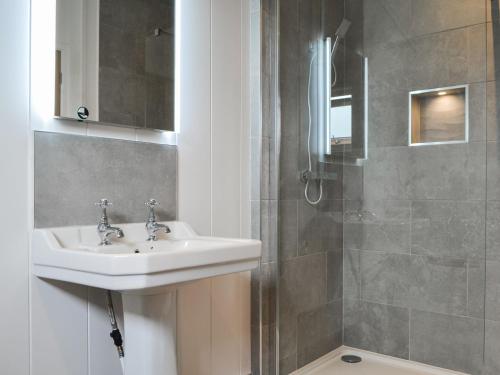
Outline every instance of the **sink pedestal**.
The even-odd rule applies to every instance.
[[[140,294],[122,293],[124,320],[124,338],[125,368],[124,375],[177,375],[176,336],[176,290],[157,292],[160,294]]]

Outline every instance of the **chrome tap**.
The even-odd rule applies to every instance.
[[[159,204],[155,199],[151,199],[144,204],[149,208],[149,213],[148,218],[146,224],[146,228],[148,235],[148,241],[156,241],[158,232],[162,231],[166,233],[170,233],[170,228],[163,224],[157,223],[154,208]]]
[[[97,231],[99,236],[101,240],[100,245],[112,245],[112,237],[121,238],[125,237],[123,231],[119,228],[110,226],[108,221],[107,212],[107,208],[113,204],[106,199],[102,199],[98,202],[94,204],[102,209],[102,213],[101,217],[97,226]]]

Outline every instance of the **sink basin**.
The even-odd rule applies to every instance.
[[[104,246],[98,245],[100,241],[95,226],[91,226],[38,229],[34,231],[32,241],[33,273],[38,277],[68,282],[122,292],[125,341],[124,375],[177,375],[176,344],[176,287],[182,283],[203,278],[249,270],[258,267],[261,254],[261,242],[255,240],[233,239],[198,236],[187,223],[175,222],[163,222],[171,229],[171,233],[159,235],[158,241],[146,241],[147,234],[143,223],[118,225],[123,231],[126,237],[114,240],[112,245]]]
[[[184,222],[164,222],[171,228],[171,234],[161,234],[158,241],[146,241],[146,232],[142,223],[118,225],[125,233],[125,238],[115,239],[112,245],[104,246],[98,245],[99,241],[95,226],[53,228],[35,230],[33,236],[33,273],[40,277],[66,281],[110,290],[123,291],[141,290],[180,283],[202,278],[248,270],[257,267],[261,253],[260,241],[253,240],[231,239],[199,236]]]

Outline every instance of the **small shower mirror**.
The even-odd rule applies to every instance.
[[[55,98],[54,117],[122,126],[174,131],[175,62],[175,0],[135,1],[113,0],[56,0],[55,80]]]
[[[330,110],[330,121],[329,138],[331,143],[331,147],[334,147],[338,145],[346,145],[351,144],[352,136],[352,95],[342,95],[340,96],[332,96],[330,100],[331,101]]]
[[[436,144],[463,143],[468,142],[469,125],[468,122],[469,103],[468,96],[468,85],[456,86],[414,91],[409,93],[409,145],[414,146]]]
[[[319,78],[320,82],[319,89],[320,126],[325,130],[320,131],[320,142],[323,148],[321,162],[334,162],[339,159],[343,162],[356,162],[367,158],[367,147],[366,140],[368,132],[367,126],[368,122],[366,106],[367,101],[368,61],[358,50],[347,45],[343,46],[341,58],[335,59],[336,46],[340,42],[332,42],[331,38],[326,38],[318,47],[320,59]]]

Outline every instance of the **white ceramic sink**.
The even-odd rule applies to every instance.
[[[207,277],[249,270],[258,266],[261,253],[260,241],[253,240],[231,239],[199,236],[184,222],[164,222],[171,228],[171,233],[163,235],[157,242],[145,241],[147,236],[143,223],[118,225],[125,234],[124,238],[114,240],[112,245],[105,246],[97,245],[99,241],[95,226],[52,228],[35,230],[33,237],[33,269],[36,276],[118,291],[132,291],[170,285]]]
[[[261,254],[261,242],[254,240],[232,239],[199,236],[184,222],[164,222],[171,230],[170,234],[160,235],[158,241],[146,241],[147,234],[143,223],[118,225],[125,234],[124,238],[114,240],[111,246],[96,245],[100,242],[95,226],[53,228],[35,230],[32,239],[32,251],[33,271],[36,276],[111,290],[120,291],[122,295],[125,339],[124,375],[177,375],[176,344],[176,287],[181,283],[208,277],[250,270],[258,266]]]

